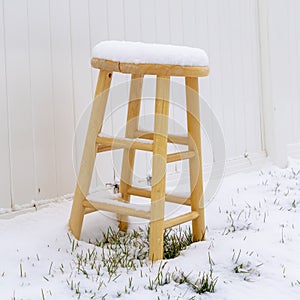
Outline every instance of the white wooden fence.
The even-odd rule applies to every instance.
[[[201,80],[201,92],[214,111],[222,126],[226,143],[226,156],[230,166],[235,166],[235,171],[264,158],[267,151],[279,164],[284,165],[286,158],[283,150],[287,144],[294,144],[294,151],[300,141],[300,90],[299,86],[300,68],[300,3],[296,0],[223,0],[158,0],[154,1],[136,0],[0,0],[0,207],[7,208],[35,200],[52,198],[74,192],[75,178],[72,155],[74,132],[82,114],[92,98],[97,72],[91,70],[89,62],[93,45],[102,40],[111,39],[177,44],[203,48],[209,53],[211,72],[209,78]],[[112,180],[111,157],[105,156],[101,161],[105,175],[103,180]],[[117,116],[113,116],[107,127],[109,131],[116,132],[123,121]],[[80,138],[75,143],[75,165],[78,165],[82,144]],[[123,82],[127,78],[121,75],[114,78],[114,84]],[[146,176],[147,166],[143,166],[140,172]],[[171,114],[175,118],[179,118],[174,107]],[[79,137],[84,135],[83,129]]]

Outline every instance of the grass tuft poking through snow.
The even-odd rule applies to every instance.
[[[128,277],[129,274],[139,274],[140,279],[148,281],[143,288],[164,294],[160,288],[168,285],[172,283],[176,285],[183,284],[193,292],[199,294],[214,292],[217,279],[213,277],[213,261],[209,255],[210,269],[209,273],[200,273],[194,280],[190,279],[191,272],[188,276],[182,271],[175,270],[171,272],[168,265],[168,260],[165,260],[154,264],[148,261],[149,241],[149,227],[143,228],[140,227],[126,233],[118,230],[114,230],[109,226],[107,231],[102,233],[102,240],[89,241],[92,248],[85,251],[81,249],[79,243],[69,236],[70,250],[73,257],[73,265],[72,269],[82,278],[86,281],[98,283],[97,289],[90,289],[82,288],[81,281],[72,280],[65,280],[70,289],[79,299],[84,295],[88,294],[91,295],[91,299],[102,289],[112,284],[117,284],[123,282],[125,273],[128,278],[128,283],[124,285],[124,288],[117,291],[116,297],[122,297],[133,293],[139,289],[134,283],[132,275]],[[192,235],[190,227],[183,228],[177,227],[165,231],[164,238],[164,259],[171,259],[179,256],[180,252],[192,244]],[[51,273],[52,263],[50,264],[49,274]],[[63,266],[60,267],[63,274]],[[143,268],[147,270],[143,273]],[[105,295],[101,296],[105,299]]]

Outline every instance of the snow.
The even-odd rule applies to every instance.
[[[115,194],[110,190],[112,189],[105,188],[100,186],[93,190],[91,190],[89,194],[86,198],[91,201],[97,201],[102,202],[106,200],[116,200],[117,198],[121,196],[121,194]]]
[[[121,138],[117,136],[115,136],[112,138],[116,138],[122,141],[128,141],[133,143],[136,142],[141,142],[147,144],[153,144],[153,141],[148,139],[140,138],[131,138],[121,137]],[[102,134],[98,137],[102,138],[101,137],[111,138],[113,137],[111,135],[104,133],[100,133]]]
[[[208,272],[212,264],[214,276],[218,277],[215,294],[201,294],[201,299],[298,299],[300,295],[300,229],[300,160],[290,160],[288,169],[282,169],[268,165],[259,171],[236,174],[226,178],[214,201],[206,209],[207,241],[193,244],[177,258],[166,261],[165,269],[170,271],[183,270],[193,278],[200,272]],[[92,270],[88,269],[89,277],[77,271],[76,261],[79,255],[90,253],[95,247],[88,240],[101,239],[101,232],[106,231],[109,226],[117,229],[117,224],[113,214],[105,213],[96,213],[87,215],[82,234],[82,239],[75,247],[72,238],[67,235],[67,225],[72,201],[63,200],[31,213],[20,215],[10,219],[0,219],[0,299],[42,299],[43,292],[45,299],[79,299],[75,288],[71,289],[67,282],[76,284],[80,283],[81,299],[112,299],[116,299],[119,292],[122,299],[170,299],[200,299],[199,295],[185,285],[179,285],[173,281],[163,286],[159,286],[157,291],[147,289],[149,280],[156,277],[160,262],[145,265],[135,270],[118,269],[120,276],[116,278],[109,278],[106,268],[102,267],[100,279],[92,274]],[[135,219],[131,224],[131,228],[145,225]],[[134,289],[128,292],[128,278],[132,278]],[[99,280],[104,281],[98,291]],[[95,250],[101,255],[101,248]],[[213,263],[209,263],[209,255]]]
[[[65,195],[52,198],[44,199],[39,199],[38,201],[34,200],[31,201],[31,203],[19,205],[14,205],[13,208],[0,208],[0,216],[1,214],[3,219],[12,215],[17,215],[22,213],[25,211],[32,211],[34,208],[35,207],[39,205],[40,206],[47,205],[47,204],[59,201],[66,199],[70,199],[73,198],[73,194],[67,194]],[[11,214],[6,214],[9,213]]]
[[[150,211],[150,205],[144,204],[129,203],[125,203],[117,200],[120,196],[121,198],[121,194],[114,194],[109,190],[105,188],[98,188],[98,189],[89,194],[86,198],[87,200],[100,203],[111,204],[121,207],[125,207],[139,211],[143,211],[148,212]]]
[[[138,42],[120,41],[104,41],[97,44],[93,49],[93,57],[120,62],[132,63],[159,64],[163,64],[187,66],[208,66],[209,62],[208,57],[205,51],[201,49],[183,46],[168,45],[162,44],[154,44]]]

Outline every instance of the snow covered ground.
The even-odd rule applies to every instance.
[[[212,268],[214,277],[218,277],[215,292],[198,295],[187,284],[179,284],[172,280],[168,283],[153,290],[148,288],[157,276],[160,263],[144,265],[134,270],[119,269],[116,276],[109,276],[108,271],[101,263],[102,247],[94,250],[95,246],[86,242],[93,238],[101,239],[101,230],[104,231],[110,226],[117,229],[115,220],[99,213],[88,216],[82,235],[83,241],[76,243],[67,234],[67,223],[72,202],[66,200],[58,203],[54,203],[45,208],[8,219],[0,219],[0,299],[63,299],[92,299],[114,299],[118,297],[125,299],[191,299],[300,299],[300,161],[290,160],[289,168],[283,170],[269,165],[259,171],[243,174],[238,174],[225,178],[216,198],[206,209],[207,241],[193,244],[178,257],[167,261],[163,269],[163,276],[184,271],[194,281],[200,272],[208,272]],[[87,267],[78,271],[78,256],[89,260],[92,256],[100,268],[97,275],[96,268]]]

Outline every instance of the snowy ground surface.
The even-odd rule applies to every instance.
[[[93,245],[88,243],[89,239],[101,238],[101,230],[105,231],[109,226],[116,228],[115,220],[99,213],[88,216],[82,235],[83,240],[76,244],[67,236],[67,222],[71,205],[70,201],[55,203],[45,208],[9,219],[0,219],[0,299],[60,299],[89,299],[114,299],[118,297],[125,299],[189,299],[300,299],[300,161],[291,160],[288,168],[283,170],[272,166],[267,166],[259,171],[243,174],[238,174],[225,178],[216,198],[206,209],[207,241],[193,244],[177,258],[168,260],[163,270],[164,274],[184,271],[192,279],[197,277],[199,272],[208,272],[212,268],[214,277],[218,277],[215,293],[196,294],[189,286],[172,281],[153,290],[149,289],[150,282],[154,280],[158,273],[159,263],[144,265],[136,270],[127,271],[121,268],[117,270],[118,276],[109,277],[107,269],[102,265],[101,258],[102,249]],[[95,257],[99,275],[88,263],[84,270],[78,270],[78,257],[91,257]]]

